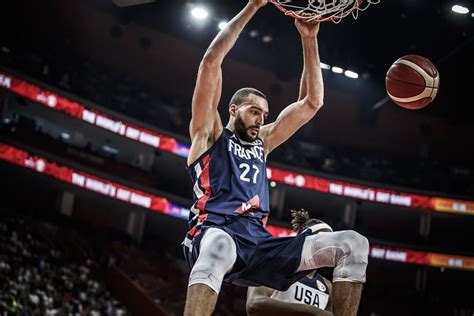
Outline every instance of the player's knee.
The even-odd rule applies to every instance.
[[[210,248],[209,251],[210,260],[211,264],[221,265],[226,272],[231,269],[235,261],[237,256],[235,242],[228,234],[224,233],[219,235],[213,240],[214,244],[214,247]]]
[[[340,236],[340,240],[344,247],[342,247],[344,254],[339,258],[337,258],[337,265],[334,271],[334,281],[365,282],[365,274],[368,262],[369,243],[366,237],[354,231],[343,231]]]
[[[210,231],[208,235],[203,238],[198,258],[192,269],[189,280],[189,285],[200,283],[206,284],[218,294],[225,274],[231,270],[235,261],[237,256],[235,243],[231,237],[226,233],[222,231]]]
[[[223,274],[229,271],[232,267],[236,259],[236,246],[234,240],[225,232],[218,230],[209,231],[209,234],[205,236],[202,242],[198,259],[196,263],[200,268],[208,266],[217,268],[220,271],[224,271]]]
[[[367,262],[368,258],[369,244],[368,239],[356,231],[349,230],[347,231],[343,231],[341,235],[341,239],[346,246],[345,249],[347,249],[356,261]]]

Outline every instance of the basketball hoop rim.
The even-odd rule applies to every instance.
[[[306,18],[299,16],[292,11],[285,9],[282,5],[277,2],[277,0],[269,0],[269,2],[276,6],[278,9],[286,15],[303,21],[308,20]],[[326,17],[328,18],[318,19],[314,19],[315,21],[322,22],[333,22],[338,21],[342,19],[341,17],[337,18],[338,17]],[[348,15],[354,11],[360,8],[362,4],[365,0],[357,0],[357,4],[349,11],[346,11],[346,13],[344,17]],[[308,18],[311,19],[313,18]]]

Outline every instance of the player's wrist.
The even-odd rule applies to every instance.
[[[254,8],[258,10],[259,9],[267,4],[267,2],[265,1],[253,0],[255,1],[249,1],[249,5],[250,5]]]
[[[260,9],[262,7],[257,4],[252,2],[251,3],[250,1],[248,5],[252,10],[256,11]]]
[[[306,34],[300,33],[301,40],[311,41],[311,42],[316,40],[317,36],[318,38],[318,33],[314,34]]]

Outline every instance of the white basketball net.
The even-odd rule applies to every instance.
[[[382,0],[271,0],[271,2],[287,15],[302,19],[308,21],[316,20],[319,21],[332,21],[335,23],[339,23],[341,19],[351,14],[357,20],[359,11],[364,11],[372,4],[378,4]]]

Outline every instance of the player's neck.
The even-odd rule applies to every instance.
[[[233,134],[237,134],[235,132],[234,122],[231,118],[226,126],[226,129],[230,130]]]
[[[309,279],[313,279],[316,275],[316,270],[314,270],[314,271],[308,274],[307,276]]]

